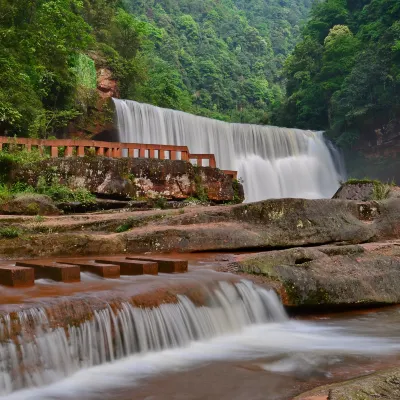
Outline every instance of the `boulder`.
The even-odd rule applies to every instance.
[[[268,280],[273,281],[278,290],[285,305],[300,307],[329,307],[371,305],[394,304],[400,302],[400,258],[367,252],[360,246],[323,246],[315,248],[296,248],[278,251],[265,252],[254,255],[242,256],[234,265],[237,272],[263,276]]]
[[[19,215],[58,215],[61,213],[50,197],[44,195],[32,194],[21,194],[0,203],[0,214]]]

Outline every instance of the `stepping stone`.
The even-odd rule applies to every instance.
[[[119,259],[99,259],[95,260],[96,263],[115,264],[120,266],[121,275],[128,275],[132,276],[145,274],[148,275],[158,275],[158,263],[149,261],[131,260],[127,260],[124,258]]]
[[[97,263],[92,263],[88,261],[74,261],[64,260],[63,262],[67,264],[71,264],[80,267],[81,271],[86,272],[92,273],[104,278],[111,278],[111,279],[120,277],[120,269],[119,265],[115,264]]]
[[[168,259],[156,257],[148,256],[150,257],[144,256],[132,256],[130,257],[125,257],[129,260],[135,260],[150,261],[158,263],[158,268],[159,272],[166,273],[182,273],[187,272],[188,268],[188,261],[179,259]]]
[[[26,287],[33,286],[35,277],[33,268],[21,267],[6,266],[4,267],[0,267],[0,285],[8,286],[13,287]]]
[[[30,267],[34,269],[35,279],[50,279],[59,282],[71,283],[72,282],[80,282],[80,270],[79,266],[63,264],[48,262],[35,261],[18,261],[16,264],[17,266]]]

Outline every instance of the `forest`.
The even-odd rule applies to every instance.
[[[400,116],[400,2],[396,0],[325,0],[314,7],[309,21],[303,30],[301,41],[287,60],[283,71],[287,80],[286,91],[287,101],[280,111],[279,122],[289,126],[327,131],[329,136],[341,147],[350,148],[356,143],[370,145],[389,140],[398,135]]]
[[[355,142],[376,140],[376,136],[390,137],[397,133],[400,107],[400,3],[396,0],[131,0],[0,0],[0,134],[39,137],[48,137],[56,134],[72,121],[79,127],[84,127],[96,104],[96,68],[100,62],[109,67],[118,81],[121,97],[233,122],[248,122],[323,130],[341,147],[351,147]]]
[[[0,0],[0,77],[2,84],[0,88],[0,134],[40,137],[47,137],[55,134],[72,120],[83,120],[96,102],[96,78],[93,59],[104,61],[119,81],[121,97],[230,121],[269,123],[273,111],[280,107],[284,98],[284,83],[282,71],[285,60],[294,47],[299,37],[302,23],[307,17],[312,0],[149,0]]]

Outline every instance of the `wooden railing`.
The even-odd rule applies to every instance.
[[[187,146],[161,145],[96,141],[90,140],[56,139],[40,139],[0,137],[0,151],[4,145],[11,146],[17,146],[25,148],[29,151],[33,148],[37,148],[41,153],[48,152],[52,158],[77,156],[82,157],[89,154],[117,158],[127,157],[132,158],[143,158],[179,160],[190,162],[195,165],[200,166],[216,168],[216,162],[214,154],[191,154]],[[237,171],[224,171],[227,175],[232,175],[235,180],[237,176]]]

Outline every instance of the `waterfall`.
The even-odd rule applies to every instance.
[[[44,308],[34,308],[18,312],[12,318],[7,313],[0,321],[0,395],[24,388],[45,385],[69,376],[82,369],[111,362],[133,354],[155,352],[165,349],[188,346],[191,342],[208,339],[229,333],[239,332],[247,326],[274,321],[283,321],[287,319],[285,312],[275,293],[255,286],[248,281],[242,281],[234,285],[227,282],[220,282],[216,288],[210,290],[207,305],[197,306],[185,296],[179,296],[176,304],[163,304],[156,308],[138,308],[127,302],[123,302],[117,307],[110,306],[94,312],[91,318],[76,325],[70,325],[66,327],[52,326],[51,318]]]
[[[247,202],[275,198],[295,197],[302,198],[331,198],[339,186],[339,182],[344,176],[344,169],[338,151],[327,144],[322,132],[316,132],[267,126],[229,123],[131,101],[114,99],[116,110],[119,135],[119,141],[131,143],[186,145],[191,153],[210,153],[215,155],[218,168],[228,170],[236,170],[243,182]]]

